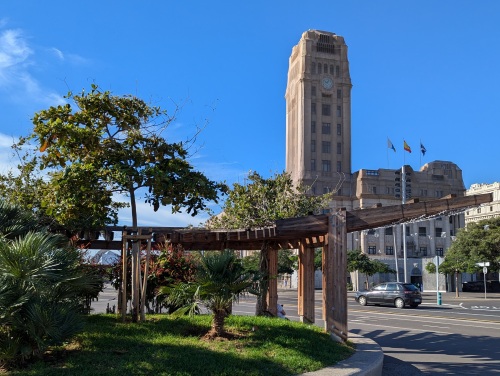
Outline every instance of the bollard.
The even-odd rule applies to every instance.
[[[442,293],[438,292],[437,297],[437,304],[440,305],[442,304],[442,301],[441,294]]]

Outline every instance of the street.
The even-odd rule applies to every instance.
[[[483,295],[475,293],[467,293],[456,299],[454,293],[442,293],[442,305],[437,304],[436,294],[425,293],[423,304],[415,309],[408,308],[400,309],[390,306],[360,306],[353,298],[353,294],[349,292],[348,303],[348,321],[349,331],[372,339],[380,345],[385,353],[383,376],[402,375],[407,376],[423,374],[432,375],[500,375],[500,297],[498,293],[485,300]],[[279,302],[284,305],[288,319],[299,320],[297,313],[297,290],[279,290]],[[253,314],[255,310],[255,298],[248,297],[241,300],[233,309],[234,314]],[[321,315],[321,291],[316,291],[316,325],[323,326]]]

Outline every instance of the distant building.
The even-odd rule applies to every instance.
[[[377,205],[387,206],[402,204],[403,188],[407,199],[417,199],[424,201],[441,198],[450,195],[463,196],[465,192],[461,169],[454,163],[447,161],[436,161],[425,164],[418,172],[405,165],[406,187],[402,185],[401,170],[384,169],[351,171],[351,81],[346,43],[343,37],[330,32],[315,30],[304,31],[298,44],[293,47],[289,62],[288,78],[285,96],[286,102],[286,171],[291,174],[293,180],[311,187],[310,192],[317,195],[335,191],[332,209],[343,207],[349,210],[367,208]],[[443,215],[414,221],[403,226],[399,225],[348,234],[348,249],[360,249],[371,257],[379,259],[398,271],[398,276],[374,276],[370,281],[374,283],[397,278],[423,284],[435,289],[436,280],[426,275],[424,267],[436,255],[443,256],[458,228],[465,226],[464,214],[443,213]],[[443,280],[438,289],[444,290],[447,284]],[[360,280],[356,276],[354,283],[358,288]],[[407,261],[405,272],[403,258]]]
[[[468,209],[465,214],[465,221],[466,225],[471,222],[475,222],[500,216],[500,182],[496,182],[491,184],[474,184],[466,191],[466,195],[476,195],[489,193],[493,193],[493,202],[486,204],[484,204],[476,208]]]

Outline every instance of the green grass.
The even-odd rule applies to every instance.
[[[126,376],[130,375],[181,376],[195,375],[200,376],[214,375],[221,376],[294,375],[332,365],[350,356],[353,352],[353,345],[336,343],[318,327],[279,319],[245,316],[231,316],[226,319],[226,330],[232,334],[232,338],[208,341],[203,339],[203,335],[210,329],[211,317],[207,315],[177,318],[165,315],[151,315],[146,322],[137,324],[121,323],[115,315],[92,315],[88,317],[85,331],[79,335],[76,342],[63,348],[52,351],[44,360],[32,364],[25,368],[9,371],[8,375],[69,375],[73,376],[86,375]]]

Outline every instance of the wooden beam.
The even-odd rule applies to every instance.
[[[446,198],[428,201],[370,209],[360,209],[347,212],[347,232],[359,231],[372,228],[380,227],[392,224],[397,221],[408,221],[419,217],[437,215],[442,212],[444,212],[476,206],[493,201],[493,195],[490,193],[478,195],[458,197],[454,198]]]

